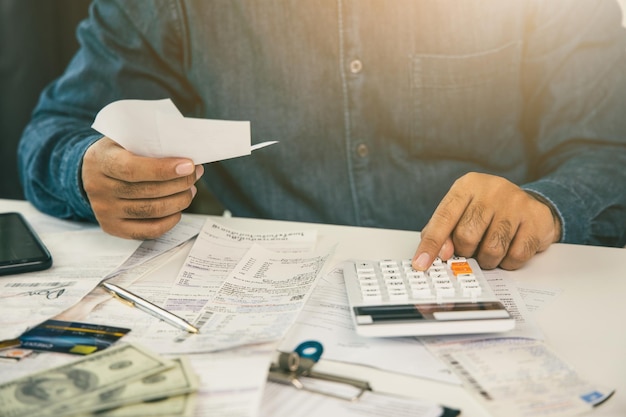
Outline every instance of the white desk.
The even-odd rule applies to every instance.
[[[539,286],[561,288],[562,294],[536,314],[536,321],[545,335],[547,344],[563,359],[588,380],[617,389],[613,397],[588,415],[619,417],[626,416],[626,310],[626,249],[559,244],[554,244],[545,252],[538,255],[522,269],[512,272],[502,271],[509,279],[535,283]],[[327,237],[339,243],[333,262],[353,257],[364,258],[411,257],[420,235],[414,232],[313,224],[304,224],[237,218],[220,218],[219,222],[238,230],[263,231],[317,229],[320,237]],[[471,396],[460,388],[434,383],[424,385],[424,381],[355,365],[331,363],[322,361],[318,367],[335,372],[348,372],[352,376],[370,381],[375,390],[425,397],[461,408],[464,416],[473,417],[489,416]],[[38,212],[26,202],[0,199],[0,212],[20,211],[29,219],[40,233],[89,226],[53,219]]]

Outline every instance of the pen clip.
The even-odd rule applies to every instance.
[[[135,303],[131,300],[129,300],[119,295],[118,293],[111,289],[106,287],[106,286],[101,284],[101,288],[102,288],[107,292],[110,294],[119,301],[131,307],[136,307]]]

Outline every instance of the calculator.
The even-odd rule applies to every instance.
[[[343,272],[351,314],[358,334],[363,336],[382,337],[409,336],[423,336],[504,332],[511,330],[515,327],[515,320],[494,294],[476,260],[472,258],[454,257],[446,261],[437,258],[426,272],[412,269],[411,260],[351,260],[344,265]]]

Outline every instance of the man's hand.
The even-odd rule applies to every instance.
[[[519,268],[535,254],[548,248],[550,244],[560,239],[561,227],[559,219],[554,216],[550,207],[504,178],[485,174],[469,173],[457,180],[440,203],[430,220],[421,233],[421,240],[412,262],[415,269],[426,270],[437,255],[446,261],[454,254],[467,257],[475,257],[482,268],[492,269],[498,266],[511,270]]]
[[[82,172],[83,186],[98,222],[104,231],[115,236],[140,240],[157,238],[175,226],[181,218],[181,212],[189,206],[197,191],[194,184],[202,176],[204,169],[202,165],[195,166],[191,160],[183,158],[153,158],[141,157],[131,153],[107,137],[99,140],[89,147],[83,159]]]

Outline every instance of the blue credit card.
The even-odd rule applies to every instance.
[[[86,355],[107,348],[118,340],[130,331],[130,329],[86,323],[61,321],[59,320],[48,320],[22,334],[19,338],[22,348],[44,351],[50,351]]]

